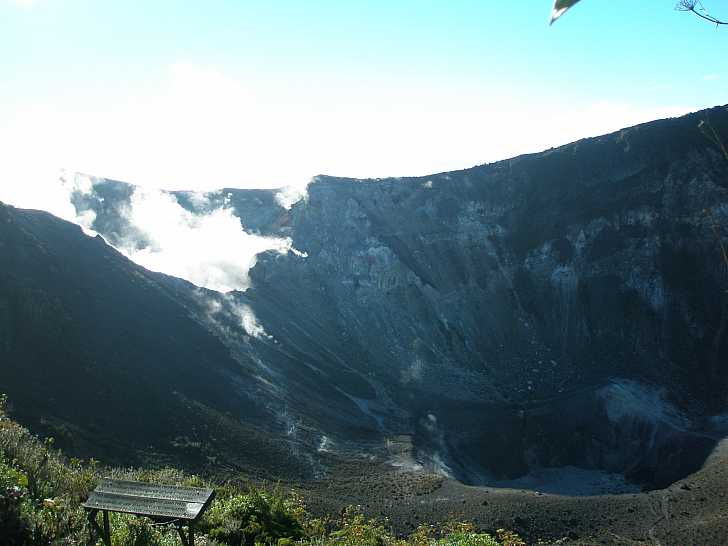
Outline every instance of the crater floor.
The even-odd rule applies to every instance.
[[[422,523],[443,522],[453,519],[471,520],[482,530],[514,529],[529,541],[548,540],[574,545],[627,545],[644,544],[714,546],[728,543],[728,441],[720,442],[701,469],[664,489],[642,492],[580,496],[607,476],[602,474],[570,469],[558,469],[546,474],[548,479],[574,489],[573,494],[531,491],[517,485],[539,485],[526,479],[520,484],[512,482],[510,488],[476,487],[422,471],[415,472],[361,460],[338,461],[331,466],[331,472],[326,480],[291,483],[305,492],[313,513],[337,513],[347,505],[360,505],[368,515],[389,519],[396,532],[405,533]]]

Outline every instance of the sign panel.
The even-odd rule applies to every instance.
[[[147,497],[160,499],[177,500],[191,502],[205,503],[212,496],[212,490],[208,489],[152,484],[139,482],[116,480],[106,478],[101,481],[95,490],[96,492],[123,495],[131,495],[139,497]]]
[[[88,509],[113,511],[148,516],[192,520],[196,519],[207,505],[213,495],[213,491],[209,489],[191,488],[104,479],[91,494],[83,506]]]

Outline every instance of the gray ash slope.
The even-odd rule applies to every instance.
[[[212,332],[208,331],[190,309],[190,295],[197,291],[188,283],[145,270],[128,260],[98,237],[86,237],[79,227],[39,211],[20,210],[0,203],[0,392],[9,394],[12,413],[32,430],[54,437],[67,452],[122,465],[171,462],[199,468],[225,453],[238,455],[228,458],[228,465],[255,474],[259,460],[265,461],[266,471],[282,468],[295,475],[300,463],[287,455],[288,447],[277,445],[275,439],[236,418],[244,414],[249,422],[266,423],[272,418],[246,391],[231,388],[231,380],[239,380],[242,366]]]
[[[48,232],[55,228],[29,228],[36,248],[22,252],[53,252],[82,270],[96,267],[104,284],[108,262],[123,262],[124,278],[115,279],[113,289],[124,287],[131,303],[151,296],[131,285],[140,277],[175,310],[148,309],[149,319],[170,335],[157,340],[138,338],[134,321],[113,311],[91,283],[80,296],[95,302],[89,317],[109,315],[92,328],[96,345],[113,344],[118,327],[130,332],[118,358],[170,345],[187,355],[158,354],[166,383],[179,399],[245,427],[241,434],[258,434],[295,447],[295,464],[314,473],[326,471],[321,452],[368,453],[406,465],[441,471],[469,484],[499,484],[556,467],[575,467],[622,475],[647,488],[662,487],[698,469],[724,432],[721,417],[728,403],[725,289],[728,276],[706,208],[718,226],[728,226],[728,163],[697,128],[708,113],[717,132],[728,136],[728,111],[718,108],[677,119],[658,121],[539,153],[461,171],[418,178],[359,180],[319,176],[309,186],[307,199],[286,210],[277,203],[274,191],[226,189],[210,197],[228,200],[247,231],[292,238],[293,246],[308,255],[264,253],[251,271],[251,289],[225,297],[134,266],[107,247],[94,249],[95,259],[73,249],[75,245],[103,245],[75,231],[73,244]],[[58,350],[63,340],[46,338],[34,330],[36,315],[12,303],[14,289],[5,272],[0,301],[5,321],[28,338],[5,334],[0,346],[14,365],[0,370],[0,386],[15,398],[20,410],[32,403],[37,415],[54,410],[45,399],[33,399],[19,377],[24,367],[49,365],[28,356],[35,334],[48,354]],[[76,195],[76,209],[96,212],[94,228],[111,243],[134,235],[121,213],[134,188],[118,181],[96,183],[93,195]],[[3,207],[3,215],[16,219],[0,225],[3,241],[13,237],[16,224],[52,222],[36,213]],[[47,313],[63,312],[68,294],[63,279],[51,273],[26,289],[33,293],[58,285],[60,304],[48,303]],[[249,305],[269,335],[253,337],[241,330],[234,308]],[[94,356],[78,373],[103,375],[110,365],[103,347],[90,351],[81,340],[78,350]],[[19,278],[29,266],[19,249],[10,261]],[[63,421],[84,429],[89,427],[77,413],[67,412]],[[174,192],[180,204],[195,212],[196,203],[185,192]],[[207,424],[186,435],[205,443]],[[181,435],[185,424],[169,424],[167,437]],[[165,392],[149,396],[165,414]],[[39,372],[36,381],[50,392],[54,384]],[[124,413],[120,403],[97,411]],[[155,448],[175,456],[169,442]],[[176,312],[184,324],[166,323]],[[194,335],[179,334],[178,328],[194,329]],[[120,433],[117,443],[131,440]]]

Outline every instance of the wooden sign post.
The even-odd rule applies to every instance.
[[[109,512],[116,512],[148,517],[160,524],[172,525],[176,527],[184,546],[194,546],[194,525],[209,506],[214,497],[214,490],[208,489],[151,484],[139,482],[116,480],[104,478],[82,506],[87,510],[89,521],[94,532],[100,535],[107,546],[111,546],[109,516]],[[103,514],[103,530],[99,527],[96,516],[100,510]],[[183,531],[186,524],[187,534]]]

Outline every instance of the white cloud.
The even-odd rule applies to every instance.
[[[716,74],[708,74],[703,77],[704,82],[705,81],[716,81],[720,79],[720,75]]]
[[[207,318],[212,321],[216,328],[220,329],[228,339],[241,331],[246,335],[258,339],[263,339],[274,341],[273,336],[269,335],[259,321],[253,310],[249,305],[239,302],[236,298],[234,294],[227,294],[218,299],[209,297],[205,294],[199,293],[198,296],[207,307]],[[228,319],[232,317],[235,324],[235,329],[231,329],[228,325]]]
[[[291,185],[283,188],[275,194],[275,198],[279,205],[288,210],[290,210],[293,205],[302,200],[307,200],[308,196],[307,190],[308,184],[303,185]]]
[[[57,169],[47,166],[43,161],[23,163],[18,166],[13,164],[14,157],[9,156],[0,169],[0,201],[22,208],[45,210],[63,219],[80,224],[85,228],[89,227],[88,220],[93,218],[87,215],[80,220],[70,200],[70,191],[85,191],[90,183],[88,177],[81,175],[70,175],[61,169]],[[2,139],[0,139],[0,150],[3,146]]]
[[[139,187],[133,193],[128,207],[124,212],[125,218],[149,244],[140,249],[139,239],[128,238],[117,244],[117,249],[138,264],[149,269],[185,279],[199,286],[222,292],[247,289],[250,284],[248,272],[255,265],[258,253],[269,251],[284,253],[290,251],[301,258],[307,255],[292,247],[290,238],[264,237],[246,232],[230,207],[224,206],[205,213],[195,214],[183,208],[171,194],[156,189]],[[59,217],[80,225],[88,235],[95,235],[92,226],[97,215],[91,210],[77,212],[70,200],[72,192],[91,193],[96,180],[92,176],[29,167],[29,171],[18,173],[0,173],[0,200],[20,207],[46,210]],[[209,199],[202,193],[187,195],[199,206],[209,205]],[[256,330],[255,323],[248,320],[247,324],[252,332]],[[17,182],[8,184],[7,179]]]
[[[627,125],[695,109],[690,105],[643,107],[614,101],[577,104],[544,104],[485,89],[460,89],[396,86],[389,89],[358,88],[346,89],[269,89],[254,80],[246,82],[209,68],[180,63],[169,66],[160,84],[116,102],[73,101],[67,97],[50,98],[44,103],[21,101],[12,105],[0,105],[0,144],[4,152],[4,163],[21,181],[38,165],[90,173],[133,182],[148,187],[207,190],[223,187],[303,187],[316,173],[358,177],[412,176],[452,170],[556,146],[581,137],[616,130]]]
[[[202,209],[208,207],[210,204],[210,200],[208,196],[205,192],[193,192],[186,193],[186,196],[194,207],[197,209]]]
[[[268,339],[273,339],[265,330],[258,320],[252,309],[249,306],[241,304],[236,304],[233,308],[235,315],[240,319],[240,324],[246,333],[251,336],[259,339],[263,338]]]
[[[290,239],[257,236],[244,231],[238,217],[233,214],[232,209],[224,207],[202,214],[195,214],[184,209],[171,194],[155,189],[137,188],[131,196],[130,204],[124,215],[131,225],[142,234],[149,244],[139,249],[139,239],[127,239],[119,244],[119,250],[137,263],[149,269],[186,279],[199,286],[222,292],[247,289],[249,285],[248,271],[256,262],[256,257],[259,253],[270,250],[286,254],[291,248]],[[256,323],[249,320],[247,325],[252,330],[256,330]]]
[[[0,176],[0,200],[23,207],[39,208],[89,227],[93,216],[78,217],[68,198],[68,188],[59,184],[60,168],[140,183],[146,188],[136,191],[129,212],[130,221],[152,239],[154,245],[140,250],[130,243],[121,249],[134,260],[148,268],[185,278],[196,284],[222,291],[245,288],[249,285],[248,272],[257,254],[265,250],[289,251],[290,240],[261,238],[245,232],[231,210],[224,208],[199,216],[184,210],[172,197],[150,188],[171,187],[202,191],[226,187],[285,187],[276,197],[285,208],[305,196],[306,180],[319,173],[358,177],[415,176],[457,169],[540,150],[659,118],[681,115],[696,108],[686,105],[643,107],[615,101],[545,105],[481,89],[457,90],[432,86],[349,89],[262,89],[210,68],[180,63],[169,66],[160,85],[119,102],[74,103],[49,94],[45,102],[22,101],[0,105],[0,150],[4,150]],[[201,192],[194,202],[205,204],[205,195]]]

